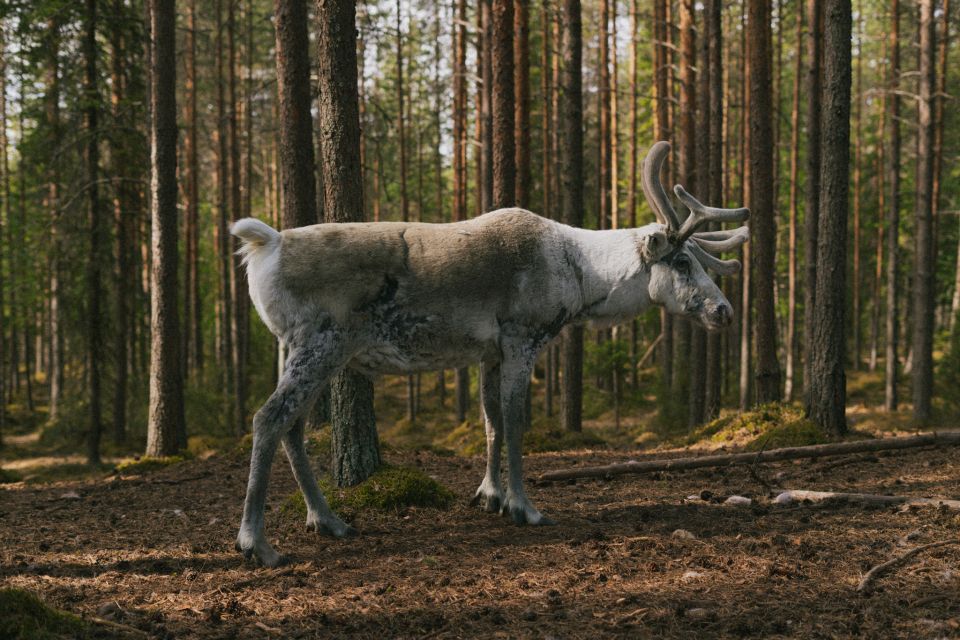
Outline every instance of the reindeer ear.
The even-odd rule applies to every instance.
[[[666,233],[658,230],[644,235],[639,238],[639,251],[642,259],[645,264],[652,264],[670,252],[671,248]]]

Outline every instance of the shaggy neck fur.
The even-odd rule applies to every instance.
[[[580,314],[581,318],[602,321],[615,321],[632,318],[649,306],[651,302],[648,290],[650,273],[641,256],[641,241],[642,237],[659,229],[659,225],[648,225],[637,229],[595,231],[576,228],[570,228],[570,238],[580,255],[583,278],[583,291],[584,307]]]

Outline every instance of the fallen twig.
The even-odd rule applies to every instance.
[[[150,634],[135,627],[97,617],[91,617],[86,619],[94,624],[110,628],[114,631],[142,638],[151,638]]]
[[[933,548],[947,545],[960,543],[960,540],[945,540],[926,544],[916,547],[897,557],[891,560],[874,567],[862,578],[857,588],[857,592],[863,594],[869,593],[878,579],[892,570],[905,564],[911,559],[923,551]]]
[[[777,504],[787,504],[794,502],[813,501],[811,502],[838,501],[870,505],[892,505],[899,504],[909,506],[942,506],[947,508],[960,510],[960,500],[956,500],[933,498],[924,498],[905,496],[895,496],[855,493],[828,492],[801,490],[787,490],[780,494],[772,501]]]
[[[709,467],[719,467],[806,458],[810,458],[887,450],[896,450],[936,445],[960,445],[960,430],[922,435],[784,448],[755,453],[742,453],[641,461],[632,461],[602,466],[550,471],[540,476],[539,481],[550,481],[641,473],[657,471],[675,471]]]

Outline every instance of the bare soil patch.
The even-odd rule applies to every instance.
[[[869,508],[847,505],[770,506],[762,480],[778,487],[951,498],[960,498],[960,448],[942,448],[855,457],[839,466],[836,459],[764,465],[760,469],[732,468],[528,486],[534,504],[559,523],[547,528],[519,527],[466,505],[483,475],[483,459],[390,451],[390,463],[419,466],[454,491],[458,500],[450,510],[410,509],[389,513],[361,510],[352,521],[362,535],[339,542],[305,531],[299,518],[278,508],[296,487],[284,460],[275,464],[267,522],[268,537],[291,561],[279,569],[253,568],[233,548],[246,481],[246,460],[232,454],[192,460],[139,477],[110,477],[37,486],[0,485],[0,586],[25,588],[55,606],[86,618],[99,617],[119,624],[98,627],[98,637],[255,638],[667,637],[925,638],[960,637],[960,546],[948,545],[929,550],[878,581],[870,595],[856,594],[857,583],[870,568],[921,544],[958,538],[960,514],[939,508]],[[643,458],[640,453],[608,452],[541,453],[527,457],[528,478],[554,468]],[[733,494],[753,498],[750,506],[724,506],[717,499]]]

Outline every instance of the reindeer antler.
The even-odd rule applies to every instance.
[[[749,210],[745,208],[730,209],[710,207],[702,204],[680,185],[675,185],[674,191],[682,203],[690,210],[690,214],[682,225],[667,195],[660,178],[662,166],[670,150],[670,143],[661,140],[653,145],[644,160],[642,174],[642,187],[648,202],[659,222],[675,233],[672,240],[676,246],[683,246],[688,238],[694,241],[687,246],[704,267],[709,268],[721,275],[730,275],[738,272],[742,266],[738,260],[722,260],[709,254],[734,250],[749,240],[749,230],[746,225],[733,230],[696,232],[704,224],[715,222],[740,222],[749,218]]]

